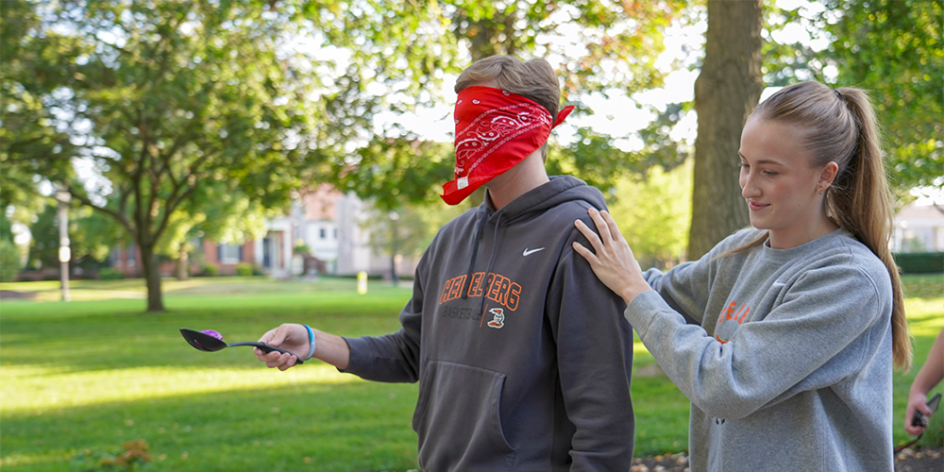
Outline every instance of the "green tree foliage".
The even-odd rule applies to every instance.
[[[819,0],[816,14],[808,15],[801,6],[794,10],[775,10],[767,19],[779,27],[792,22],[806,24],[812,38],[826,38],[830,43],[824,50],[815,50],[805,43],[779,44],[768,40],[765,46],[766,79],[768,86],[781,86],[812,79],[834,86],[856,86],[870,91],[883,132],[884,146],[889,159],[892,182],[898,192],[903,195],[916,186],[943,187],[944,143],[940,138],[944,132],[944,45],[941,32],[944,28],[944,3],[939,0],[921,1],[871,0]]]
[[[625,2],[621,3],[520,1],[497,3],[457,1],[438,2],[438,8],[412,11],[416,16],[431,15],[423,24],[449,35],[431,34],[427,38],[437,38],[439,49],[455,55],[443,61],[444,69],[434,72],[438,78],[445,72],[457,72],[471,61],[496,54],[510,54],[521,58],[544,57],[556,67],[563,78],[563,100],[578,102],[587,93],[631,93],[662,85],[666,71],[655,68],[655,61],[663,50],[663,31],[682,11],[688,2],[675,0],[666,2]],[[427,242],[432,238],[423,236],[443,222],[417,222],[412,226],[406,224],[416,205],[438,202],[442,184],[452,178],[454,157],[452,144],[423,142],[398,126],[377,135],[335,167],[334,182],[377,204],[380,214],[395,210],[404,214],[397,228],[411,227],[425,233],[404,235],[403,240]],[[686,151],[668,138],[668,132],[682,115],[682,105],[673,105],[661,113],[651,126],[639,133],[646,147],[642,151],[625,152],[611,144],[615,138],[583,128],[577,130],[578,138],[567,147],[552,146],[547,165],[550,173],[572,173],[599,187],[609,188],[623,175],[642,176],[651,165],[676,166],[686,159]],[[390,252],[390,221],[372,217],[372,245],[383,254]],[[391,14],[377,11],[374,23],[382,25]],[[366,23],[349,18],[348,23],[363,28]],[[422,212],[428,216],[437,205],[428,205]],[[381,4],[379,9],[394,9],[398,4]],[[409,255],[410,249],[402,246],[397,253]],[[414,102],[419,103],[422,97],[436,97],[422,92]],[[384,43],[375,35],[369,35],[375,44]],[[358,10],[351,14],[361,18],[363,12]],[[470,198],[473,206],[482,200]],[[387,36],[387,44],[398,43]]]
[[[348,126],[359,119],[369,123],[370,116],[363,113],[380,106],[398,111],[407,110],[419,103],[433,103],[437,96],[436,91],[444,73],[457,70],[457,42],[447,28],[450,23],[444,4],[436,1],[420,2],[409,0],[365,1],[330,1],[324,2],[300,1],[296,12],[307,27],[305,36],[317,45],[326,47],[318,53],[335,58],[325,61],[319,72],[326,72],[339,67],[345,74],[324,84],[330,89],[334,88],[343,91],[338,100],[328,108],[333,112],[339,112]],[[273,2],[283,11],[291,2],[278,0]],[[387,87],[378,87],[368,91],[370,83],[383,83]],[[363,138],[369,138],[369,134],[359,134]]]
[[[418,259],[430,244],[440,228],[448,222],[461,214],[464,207],[424,203],[400,205],[396,210],[386,210],[382,202],[375,202],[358,225],[367,232],[369,245],[374,253],[392,257],[401,256]]]
[[[396,254],[407,257],[419,258],[432,241],[439,229],[462,212],[463,208],[440,205],[417,204],[417,205],[407,204],[394,211],[386,211],[381,209],[381,205],[374,205],[372,209],[368,210],[364,219],[359,222],[359,226],[368,232],[369,245],[376,254],[393,255],[394,228],[396,232],[397,245]],[[391,217],[391,213],[396,213],[396,224]]]
[[[687,1],[666,1],[654,2],[630,1],[617,3],[576,1],[543,1],[473,2],[460,0],[443,2],[450,29],[473,60],[497,54],[505,54],[528,57],[547,57],[564,77],[564,99],[573,93],[620,88],[632,92],[660,85],[665,74],[653,65],[663,49],[663,31],[680,13]]]
[[[17,132],[12,143],[4,143],[3,164],[23,176],[39,175],[67,188],[78,201],[117,220],[139,247],[148,288],[148,311],[163,310],[155,253],[174,217],[182,211],[195,218],[201,209],[186,204],[212,184],[240,194],[254,204],[269,208],[287,204],[294,189],[305,185],[318,170],[330,142],[342,142],[345,131],[357,127],[345,121],[348,115],[367,120],[370,106],[348,99],[362,87],[356,77],[338,78],[314,73],[326,63],[305,55],[290,42],[302,36],[303,4],[267,1],[119,2],[93,0],[35,4],[15,3],[16,8],[4,8],[4,26],[19,21],[13,15],[27,11],[32,27],[16,30],[19,35],[8,42],[17,46],[9,60],[14,73],[3,78],[4,90],[25,91],[10,98],[14,110],[23,111],[23,119],[12,113],[3,115],[4,125],[32,120],[42,125],[37,139],[26,140],[29,134]],[[96,185],[79,181],[73,165],[75,157],[90,161],[107,183]],[[45,145],[40,150],[26,145],[35,142]],[[332,80],[331,88],[321,81]]]
[[[245,197],[245,208],[277,208],[286,204],[294,190],[332,173],[344,189],[352,181],[361,196],[378,197],[381,205],[423,200],[451,174],[451,155],[393,129],[374,135],[371,117],[379,110],[405,111],[418,104],[436,103],[437,83],[473,58],[495,53],[547,58],[565,74],[565,98],[590,91],[636,90],[661,84],[662,73],[653,66],[662,48],[661,34],[686,1],[604,3],[582,2],[363,2],[283,0],[131,2],[65,0],[58,3],[3,1],[4,75],[2,79],[5,139],[0,150],[6,180],[30,185],[2,186],[35,190],[38,176],[69,189],[76,200],[114,218],[140,247],[149,292],[148,310],[163,309],[155,254],[172,251],[210,219],[201,217],[207,210],[192,202],[212,184]],[[102,179],[81,181],[73,164],[82,158]],[[406,170],[399,152],[416,159],[416,153],[431,157],[416,169]],[[589,152],[606,148],[590,146],[573,163],[578,169],[595,162]],[[5,202],[24,196],[3,196]]]
[[[29,226],[45,204],[38,192],[36,173],[41,169],[62,173],[62,158],[72,155],[74,149],[68,134],[57,128],[55,122],[55,112],[43,103],[43,98],[54,90],[63,72],[42,57],[49,50],[36,46],[27,39],[30,32],[39,26],[40,19],[32,4],[23,0],[0,1],[0,209],[0,238],[12,241],[11,225],[16,222]],[[47,162],[32,161],[21,165],[13,165],[12,157],[25,155],[43,157]],[[48,38],[50,43],[63,39],[55,35]],[[12,206],[13,214],[6,213]]]
[[[652,266],[669,267],[683,260],[688,243],[688,234],[691,215],[692,173],[692,159],[685,164],[666,172],[661,166],[654,166],[640,179],[627,177],[619,180],[614,189],[619,198],[609,206],[610,213],[619,224],[621,230],[644,269]]]
[[[200,249],[193,243],[201,238],[217,243],[241,244],[247,241],[264,237],[266,230],[265,222],[267,216],[274,216],[280,209],[267,209],[256,199],[250,198],[238,188],[232,188],[224,182],[211,181],[204,184],[170,216],[164,237],[156,247],[156,252],[177,261],[176,276],[181,280],[188,278],[189,257],[190,253]]]
[[[63,160],[74,154],[74,147],[68,134],[57,126],[56,109],[43,102],[65,79],[66,70],[57,67],[57,58],[49,57],[59,51],[75,51],[75,41],[50,32],[41,43],[29,39],[43,24],[34,4],[22,0],[0,1],[0,86],[0,168],[0,205],[25,205],[37,198],[35,174],[40,171],[60,174],[64,171]],[[37,161],[19,162],[26,155],[44,159],[44,164]],[[20,165],[12,165],[15,159]]]
[[[352,9],[345,18],[352,31],[365,31],[374,47],[354,54],[366,61],[384,50],[375,45],[386,45],[386,53],[398,51],[409,52],[411,48],[395,48],[402,40],[394,36],[406,24],[423,25],[429,33],[423,38],[442,52],[441,70],[430,69],[433,77],[442,79],[445,73],[456,73],[472,61],[496,54],[509,54],[524,59],[543,57],[556,67],[563,79],[563,100],[577,103],[585,93],[631,93],[662,85],[665,72],[654,65],[663,49],[663,32],[688,4],[685,0],[610,3],[575,1],[556,2],[523,0],[498,3],[459,1],[430,2],[434,7],[409,9],[408,18],[396,18],[401,23],[382,36],[375,28],[387,27],[389,19],[400,15],[398,2],[374,4],[372,9]],[[440,185],[453,177],[453,149],[430,143],[418,143],[414,135],[396,126],[379,134],[343,162],[343,169],[337,171],[342,187],[352,189],[362,198],[374,199],[388,209],[402,204],[434,200],[441,190]],[[579,131],[582,139],[571,149],[555,153],[550,164],[552,171],[567,171],[609,186],[627,168],[639,172],[649,163],[643,158],[619,153],[609,144],[614,138],[583,129]],[[416,96],[405,99],[404,103],[437,103],[435,94],[424,90]],[[676,164],[684,159],[677,156],[671,160]],[[392,105],[397,111],[409,108]]]
[[[13,242],[14,238],[12,227],[12,221],[7,215],[7,211],[0,211],[0,240],[5,240]]]
[[[835,81],[836,86],[857,86],[871,91],[885,139],[885,149],[891,160],[893,181],[897,187],[933,186],[944,188],[944,90],[944,2],[937,0],[924,1],[876,0],[824,0],[826,10],[815,20],[833,39],[830,45],[819,57],[822,67],[835,66],[838,71]],[[816,68],[820,76],[824,75],[821,68]]]
[[[0,239],[0,282],[10,282],[15,281],[19,272],[22,267],[20,251],[12,240]]]
[[[353,191],[361,197],[370,199],[383,212],[390,211],[411,203],[435,203],[442,188],[435,188],[452,179],[453,169],[454,153],[452,144],[423,141],[415,139],[377,137],[366,145],[357,149],[354,153],[355,165],[334,167],[334,181],[338,183],[340,188]]]
[[[685,112],[690,110],[692,103],[679,103],[670,104],[647,126],[636,133],[643,143],[643,148],[633,151],[624,151],[613,145],[614,137],[594,132],[591,128],[578,127],[574,141],[564,148],[551,148],[550,155],[546,166],[550,174],[567,174],[576,175],[591,185],[603,189],[609,189],[626,177],[637,179],[644,178],[653,166],[658,166],[666,170],[670,170],[683,163],[692,151],[686,143],[673,140],[670,136],[672,129],[682,117]],[[619,198],[619,193],[612,198]]]
[[[102,213],[93,211],[90,207],[77,205],[68,209],[68,229],[72,266],[105,261],[108,257],[110,248],[122,241],[122,229],[113,219]],[[57,213],[57,205],[53,203],[46,206],[37,215],[36,219],[29,228],[32,236],[28,267],[59,267],[59,227],[60,223]]]

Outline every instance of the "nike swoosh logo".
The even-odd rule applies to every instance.
[[[534,253],[541,251],[545,249],[544,247],[539,247],[541,248],[531,249],[530,250],[526,248],[523,252],[523,256],[527,256]]]

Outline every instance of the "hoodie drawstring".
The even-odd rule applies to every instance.
[[[466,279],[469,285],[463,288],[461,298],[467,299],[473,282],[474,266],[477,258],[478,250],[484,232],[484,228],[489,217],[487,209],[483,209],[482,217],[478,222],[475,232],[475,237],[473,241],[473,251]],[[499,212],[496,216],[495,227],[493,238],[493,248],[485,271],[483,277],[483,284],[487,279],[487,277],[490,272],[499,249],[499,231],[503,212]],[[483,292],[478,312],[483,312],[486,298]]]
[[[492,265],[499,250],[499,241],[498,237],[501,220],[503,213],[499,212],[496,218],[496,225],[493,237],[493,249],[483,277],[484,278],[483,283],[487,281],[487,277],[490,272]],[[486,298],[485,293],[483,293],[478,311],[478,313],[482,313],[484,310],[485,302]]]
[[[467,279],[471,285],[474,267],[475,261],[476,263],[478,249],[484,229],[485,224],[488,218],[488,210],[484,208],[480,212],[483,216],[477,221],[477,225],[475,229],[475,237],[473,241],[473,250],[472,255],[467,273]],[[469,290],[463,287],[461,298],[463,299],[467,299]]]

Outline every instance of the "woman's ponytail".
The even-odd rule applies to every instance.
[[[836,222],[869,248],[885,265],[890,275],[893,292],[892,331],[893,341],[893,358],[897,368],[910,369],[913,354],[903,303],[903,293],[899,272],[888,245],[892,233],[894,213],[891,202],[877,124],[867,93],[857,88],[839,88],[838,95],[854,118],[857,130],[855,146],[845,170],[837,177],[827,196],[827,212]]]

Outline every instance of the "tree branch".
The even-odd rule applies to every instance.
[[[170,216],[179,204],[191,196],[197,188],[196,184],[188,185],[186,190],[173,203],[169,198],[166,202],[165,212],[157,230],[154,233],[156,237],[163,233],[169,221]]]
[[[85,196],[73,191],[70,186],[67,190],[73,198],[77,199],[83,204],[112,217],[125,227],[134,238],[137,238],[137,233],[134,227],[130,223],[125,215],[116,211],[95,204]]]

